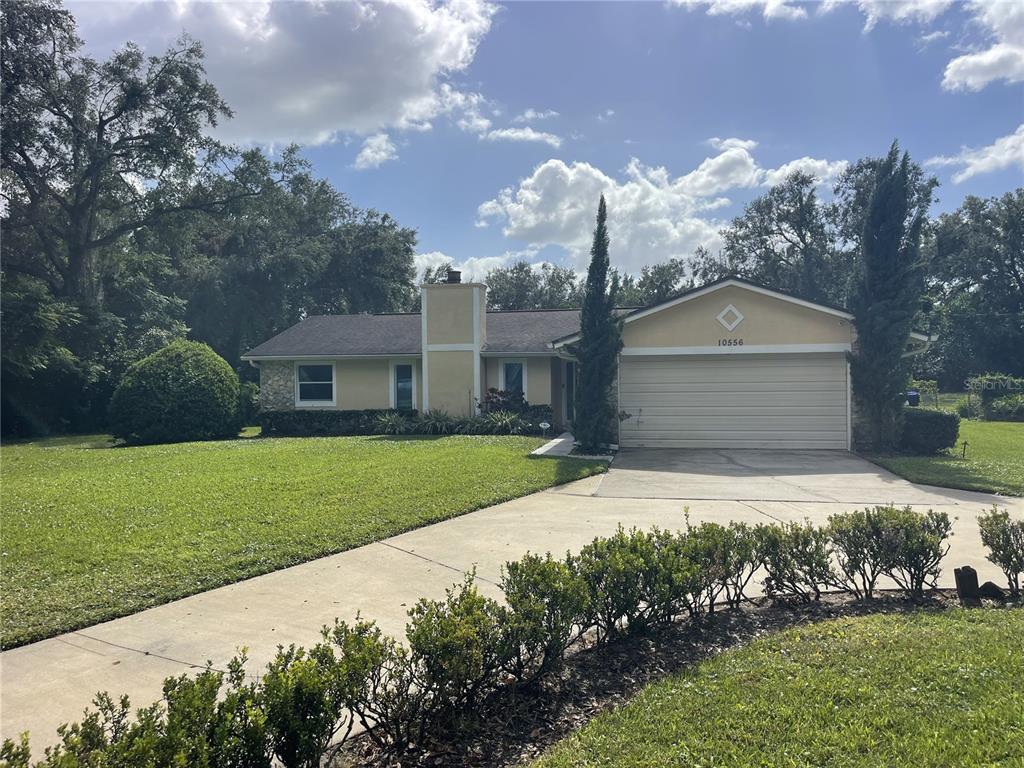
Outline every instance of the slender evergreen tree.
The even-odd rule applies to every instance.
[[[601,195],[583,300],[580,341],[573,347],[578,363],[578,380],[575,399],[575,437],[585,451],[597,451],[603,443],[610,442],[616,417],[613,388],[616,378],[618,354],[621,348],[621,322],[615,317],[615,305],[618,286],[617,281],[609,282],[609,240],[606,222],[607,216],[605,198]]]
[[[878,163],[864,222],[858,273],[852,287],[851,303],[858,343],[850,358],[853,390],[863,427],[857,434],[858,443],[870,449],[885,450],[895,447],[901,429],[903,392],[909,377],[908,362],[904,354],[925,287],[926,265],[920,245],[931,196],[922,197],[914,193],[913,166],[907,153],[901,155],[895,141],[887,156]]]

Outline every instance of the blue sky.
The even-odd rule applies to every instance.
[[[182,2],[70,2],[90,52],[101,56],[130,38],[156,54],[184,30],[205,43],[209,73],[237,114],[220,132],[228,140],[276,147],[293,140],[303,144],[317,174],[328,178],[358,205],[385,210],[419,231],[420,265],[448,258],[476,273],[517,258],[583,267],[598,194],[609,195],[613,261],[626,270],[719,243],[718,231],[745,203],[796,167],[820,176],[823,196],[843,163],[884,152],[894,137],[942,180],[936,212],[955,208],[967,194],[997,195],[1021,185],[1024,174],[1024,2],[953,3],[948,0],[868,0],[806,4],[781,0],[721,0],[668,3],[497,3],[463,0],[445,4],[416,0],[388,3],[196,3]]]

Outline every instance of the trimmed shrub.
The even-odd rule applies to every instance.
[[[166,443],[236,437],[241,427],[238,414],[239,380],[233,369],[207,345],[198,342],[178,340],[131,365],[114,393],[110,405],[110,427],[114,436],[130,444]]]
[[[392,409],[336,410],[305,409],[301,410],[264,410],[259,415],[259,422],[264,436],[286,436],[299,437],[322,436],[352,436],[382,434],[379,427],[379,418],[391,414],[399,414],[410,420],[415,417],[416,411],[400,411]]]
[[[406,648],[385,633],[373,622],[357,618],[353,626],[337,620],[332,630],[325,629],[325,634],[339,650],[339,654],[345,662],[343,672],[350,695],[346,705],[354,714],[370,739],[385,751],[402,752],[412,744],[423,740],[435,706],[434,692],[418,683],[424,676]]]
[[[412,661],[418,668],[417,682],[424,690],[432,692],[438,704],[438,711],[453,718],[463,711],[468,710],[487,692],[496,685],[499,670],[504,666],[502,634],[502,610],[497,602],[480,594],[475,585],[473,575],[468,575],[462,584],[446,591],[445,600],[420,600],[409,612],[410,619],[406,631]]]
[[[597,642],[606,642],[619,634],[629,625],[637,631],[642,624],[643,594],[652,591],[649,584],[657,569],[655,550],[650,534],[633,529],[627,532],[620,526],[615,534],[608,538],[600,537],[585,546],[572,562],[586,585],[589,610],[588,623],[597,629]]]
[[[269,663],[262,681],[261,701],[274,755],[285,768],[319,768],[322,756],[341,726],[344,708],[351,696],[344,686],[339,663],[331,647],[322,642],[307,651],[291,646],[278,652],[276,658]]]
[[[238,416],[239,422],[243,427],[252,425],[256,423],[259,410],[259,400],[260,394],[259,385],[253,382],[241,382],[239,387]]]
[[[521,434],[524,430],[526,425],[518,414],[510,411],[491,411],[486,413],[481,417],[481,421],[487,433],[501,435],[512,435]]]
[[[555,669],[561,662],[568,646],[584,630],[588,607],[588,596],[585,582],[569,560],[554,560],[549,553],[544,557],[528,554],[517,561],[506,563],[502,573],[501,587],[505,595],[507,610],[503,618],[506,667],[508,673],[521,682],[533,680]]]
[[[1001,569],[1006,577],[1010,593],[1017,598],[1021,595],[1021,575],[1024,571],[1024,520],[1012,520],[1006,510],[1000,511],[994,504],[991,510],[978,518],[981,538],[983,543],[988,549],[987,559]]]
[[[915,454],[930,455],[943,452],[955,446],[959,432],[960,418],[957,414],[945,411],[914,408],[905,408],[900,444],[902,450]]]
[[[831,548],[828,532],[807,522],[803,524],[793,523],[766,527],[761,540],[765,567],[767,574],[764,580],[765,593],[773,597],[796,598],[805,602],[818,601],[823,587],[835,584],[836,578],[831,563]]]
[[[881,554],[882,572],[894,580],[911,598],[920,599],[923,595],[925,588],[934,589],[940,572],[940,562],[950,548],[944,542],[951,534],[951,523],[947,513],[929,510],[926,514],[917,513],[909,505],[902,508],[891,506],[875,508]]]
[[[1013,395],[1006,395],[993,400],[988,404],[987,418],[994,421],[1005,421],[1020,422],[1024,421],[1024,394],[1017,394]]]
[[[882,573],[885,562],[881,539],[882,531],[882,519],[890,508],[877,506],[872,509],[859,510],[830,516],[828,530],[838,567],[836,586],[848,590],[861,600],[871,599],[878,578]]]

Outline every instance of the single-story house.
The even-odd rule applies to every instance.
[[[683,293],[655,305],[622,312],[623,342],[618,371],[619,444],[624,447],[664,447],[818,449],[850,449],[853,419],[847,354],[854,343],[853,315],[842,309],[806,300],[736,278],[727,278]],[[447,283],[422,285],[420,313],[310,316],[242,356],[260,369],[260,406],[266,409],[365,409],[372,408],[441,409],[455,416],[472,414],[488,389],[521,390],[529,404],[551,404],[556,424],[572,424],[576,362],[571,351],[580,329],[580,310],[487,311],[486,285],[461,282],[454,272]],[[928,338],[915,332],[908,344],[920,348]]]

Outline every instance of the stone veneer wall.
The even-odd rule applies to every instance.
[[[294,363],[290,361],[261,361],[260,366],[260,405],[262,409],[273,409],[278,410],[294,408]]]

